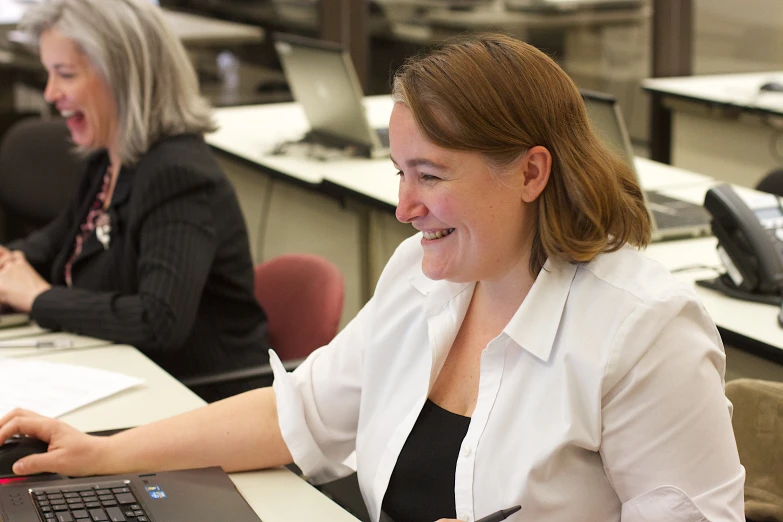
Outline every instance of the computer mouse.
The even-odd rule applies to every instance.
[[[765,92],[783,92],[783,83],[774,81],[770,81],[761,85],[759,88],[760,91]]]
[[[15,476],[12,469],[14,463],[18,460],[32,454],[43,453],[48,450],[48,443],[36,438],[32,437],[21,436],[8,439],[0,447],[0,477]]]

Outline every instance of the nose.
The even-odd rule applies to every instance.
[[[47,80],[46,86],[44,92],[44,98],[47,103],[55,103],[59,97],[59,90],[53,77],[50,75]]]
[[[409,223],[427,214],[427,207],[422,201],[419,192],[412,181],[407,181],[402,177],[399,184],[398,195],[399,201],[395,213],[397,220],[403,223]]]

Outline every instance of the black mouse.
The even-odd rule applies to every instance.
[[[783,83],[774,81],[770,81],[761,85],[759,88],[760,91],[773,92],[783,92]]]
[[[14,437],[7,439],[5,443],[0,446],[0,477],[15,476],[12,469],[14,463],[18,460],[24,457],[32,454],[43,453],[48,450],[48,443],[33,437],[28,437]]]

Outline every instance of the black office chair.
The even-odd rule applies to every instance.
[[[768,192],[783,197],[783,169],[777,169],[770,172],[757,184],[756,189],[760,191]]]
[[[74,153],[70,135],[64,120],[60,118],[52,119],[29,118],[15,123],[4,134],[0,143],[0,208],[4,212],[5,226],[0,233],[0,241],[5,242],[24,236],[52,220],[68,203],[73,196],[85,168],[85,161]]]

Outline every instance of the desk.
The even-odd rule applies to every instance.
[[[61,363],[74,364],[120,372],[145,379],[143,384],[84,407],[63,416],[63,420],[83,431],[97,431],[128,427],[152,422],[197,408],[205,404],[202,400],[137,350],[129,346],[114,345],[89,351],[63,351],[37,356],[39,360]],[[317,520],[327,522],[356,522],[356,519],[304,481],[286,469],[269,470],[231,474],[231,478],[240,492],[264,522],[288,522],[296,520]]]
[[[765,174],[774,168],[783,167],[783,93],[758,91],[762,84],[771,81],[783,82],[783,71],[777,72],[686,77],[643,80],[642,87],[651,93],[654,113],[651,135],[653,158],[687,169],[703,172],[723,181],[753,188]]]
[[[694,286],[695,290],[713,320],[721,331],[726,343],[774,361],[783,365],[783,328],[778,326],[777,317],[781,307],[744,301],[728,297],[715,290]],[[680,279],[691,284],[700,279],[714,278],[718,271],[724,271],[716,252],[717,239],[712,237],[663,242],[651,244],[646,250],[646,255],[660,262]],[[695,203],[702,203],[709,184],[677,187],[663,192],[669,195]],[[737,186],[738,193],[744,198],[752,198],[757,192]]]
[[[264,37],[264,31],[259,27],[163,9],[163,15],[168,25],[186,46],[208,46],[231,45],[261,42]],[[0,30],[9,28],[16,25],[22,17],[30,2],[25,0],[0,0]]]

